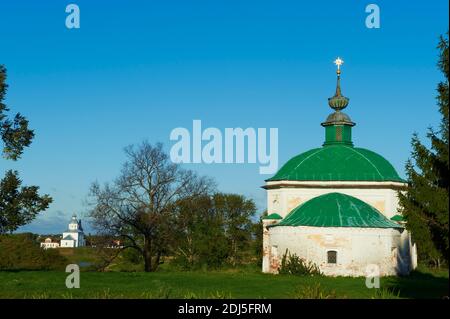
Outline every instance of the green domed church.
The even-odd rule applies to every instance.
[[[310,150],[293,157],[271,178],[266,181],[268,216],[264,218],[263,251],[263,273],[278,273],[282,257],[288,251],[316,264],[325,275],[336,276],[365,276],[367,269],[379,269],[379,276],[408,274],[417,265],[416,248],[412,243],[410,235],[405,228],[399,207],[398,191],[406,191],[407,184],[398,174],[393,166],[384,157],[373,151],[355,146],[352,141],[352,130],[355,124],[343,110],[348,106],[350,100],[341,93],[341,66],[344,62],[339,58],[334,62],[337,66],[337,82],[335,95],[328,99],[329,106],[334,110],[321,125],[325,128],[325,140],[322,147]]]

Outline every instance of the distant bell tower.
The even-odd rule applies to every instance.
[[[69,230],[72,231],[77,231],[79,228],[79,222],[76,215],[74,214],[72,217],[72,218],[69,224]]]
[[[325,142],[323,146],[342,144],[344,145],[353,146],[352,137],[352,127],[356,125],[351,120],[349,116],[341,111],[346,108],[349,102],[348,98],[343,96],[341,92],[340,81],[340,76],[341,72],[340,68],[344,61],[338,57],[334,62],[337,67],[337,81],[336,92],[334,96],[328,99],[328,103],[331,108],[335,110],[335,112],[329,115],[325,122],[320,125],[325,126]]]

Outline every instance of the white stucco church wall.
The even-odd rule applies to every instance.
[[[81,224],[81,220],[78,220],[76,215],[73,215],[73,216],[68,226],[68,230],[67,231],[63,233],[60,245],[61,248],[72,248],[81,247],[85,246],[85,239],[83,229]]]
[[[399,206],[398,191],[408,185],[404,183],[392,182],[310,182],[285,181],[281,182],[267,182],[265,187],[267,190],[267,209],[269,214],[276,213],[284,217],[297,206],[315,197],[332,192],[338,192],[355,197],[363,201],[376,208],[388,218],[391,218],[399,213]]]
[[[301,226],[297,227],[275,227],[270,230],[271,267],[266,272],[276,272],[282,257],[278,254],[287,250],[292,254],[296,254],[301,258],[312,262],[318,266],[323,274],[333,276],[365,276],[367,265],[376,264],[380,270],[380,276],[397,275],[403,265],[399,265],[398,253],[401,235],[400,231],[392,229],[335,228],[307,227]],[[336,262],[329,262],[329,252],[334,252]]]

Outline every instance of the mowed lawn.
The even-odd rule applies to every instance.
[[[341,278],[284,276],[270,275],[250,271],[244,272],[223,271],[219,272],[183,272],[165,271],[153,273],[133,272],[81,272],[80,289],[67,289],[65,285],[66,273],[54,271],[24,271],[10,272],[0,271],[0,298],[119,298],[274,298],[295,298],[299,296],[298,292],[320,284],[320,289],[332,295],[336,298],[371,298],[379,296],[375,294],[375,289],[368,289],[365,285],[365,278]],[[398,292],[400,298],[442,298],[448,295],[448,271],[430,272],[414,272],[410,277],[399,278],[391,277],[381,279],[381,288],[394,289]]]

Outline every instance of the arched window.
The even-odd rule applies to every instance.
[[[336,264],[337,262],[337,251],[328,251],[327,254],[327,263],[330,264]]]

